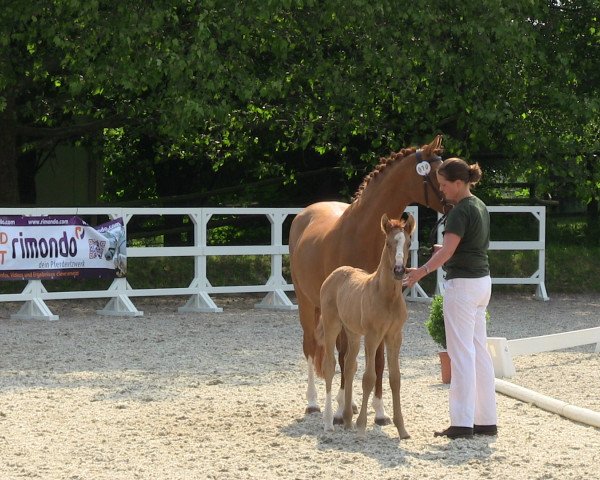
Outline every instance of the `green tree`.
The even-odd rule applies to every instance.
[[[491,176],[533,177],[548,191],[575,170],[586,171],[585,181],[574,181],[578,198],[589,199],[598,195],[597,171],[591,155],[598,150],[597,0],[486,2],[359,0],[178,0],[114,2],[106,0],[42,0],[27,2],[10,1],[0,12],[0,132],[1,203],[17,203],[16,166],[34,152],[35,160],[59,141],[81,139],[106,161],[110,199],[140,198],[198,191],[279,176],[292,184],[307,170],[342,168],[349,186],[388,151],[429,139],[433,133],[445,133],[448,152],[481,161]]]
[[[533,23],[541,46],[545,47],[537,52],[537,66],[530,72],[531,100],[522,114],[523,137],[529,142],[525,150],[535,161],[529,166],[524,162],[524,170],[539,186],[541,190],[551,193],[560,198],[577,198],[586,203],[597,206],[600,195],[600,169],[598,156],[600,152],[600,42],[600,3],[596,0],[550,2],[539,21]]]
[[[0,9],[0,112],[1,149],[0,163],[3,173],[0,182],[0,203],[18,203],[16,166],[26,152],[32,150],[44,151],[62,141],[85,138],[89,143],[106,128],[135,128],[146,125],[166,136],[185,140],[188,132],[206,128],[206,119],[216,122],[233,109],[227,104],[222,81],[218,81],[222,60],[212,46],[215,42],[207,28],[216,12],[211,2],[134,1],[117,3],[110,1],[55,0],[26,2],[10,1]]]

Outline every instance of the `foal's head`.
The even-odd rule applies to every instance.
[[[393,271],[394,277],[398,280],[402,279],[409,256],[409,252],[411,240],[411,236],[415,228],[415,218],[410,214],[404,213],[400,219],[389,219],[386,213],[381,217],[381,227],[386,237],[385,249],[390,265],[393,265]]]

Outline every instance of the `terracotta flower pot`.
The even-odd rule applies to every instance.
[[[449,384],[451,380],[451,364],[449,354],[445,351],[439,351],[438,354],[440,359],[441,367],[441,372],[442,382],[445,384]]]

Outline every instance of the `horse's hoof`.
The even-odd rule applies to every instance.
[[[387,417],[377,418],[375,420],[375,424],[379,426],[383,426],[390,425],[392,422],[390,418],[386,416]]]
[[[352,410],[354,414],[358,414],[358,407],[355,405],[353,405],[352,408]]]
[[[319,407],[315,406],[310,406],[305,408],[305,414],[319,413],[321,411]]]
[[[405,439],[409,439],[411,438],[410,434],[409,434],[406,432],[399,434],[400,439],[405,440]]]
[[[344,421],[342,417],[334,417],[333,424],[336,425],[343,425],[344,423]]]

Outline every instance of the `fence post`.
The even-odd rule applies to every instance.
[[[117,296],[112,297],[102,310],[96,310],[97,315],[110,316],[143,316],[143,312],[138,310],[131,301],[126,293],[127,289],[132,290],[126,278],[115,278],[108,289],[120,292]],[[121,210],[122,211],[109,212],[109,217],[113,219],[121,217],[122,218],[125,230],[132,215],[128,214]]]
[[[139,311],[131,301],[126,293],[131,287],[125,278],[115,278],[108,289],[110,291],[115,291],[119,292],[116,296],[112,297],[102,310],[96,310],[97,315],[110,316],[143,316],[143,311]]]
[[[536,291],[536,298],[547,302],[549,299],[545,286],[545,235],[546,225],[545,206],[540,211],[531,213],[537,218],[539,224],[538,233],[538,241],[543,242],[544,248],[539,250],[538,255],[538,262],[539,282]]]
[[[24,303],[16,314],[11,314],[11,319],[32,320],[58,320],[60,316],[52,314],[52,313],[41,297],[40,293],[46,293],[47,291],[40,280],[29,280],[26,286],[22,292],[25,295],[30,295],[33,297]]]
[[[255,308],[283,310],[297,310],[298,306],[292,303],[282,288],[276,288],[265,296],[260,303],[254,304]],[[282,233],[283,227],[283,223],[289,214],[277,212],[266,213],[267,217],[271,225],[271,246],[276,247],[283,247],[283,237]],[[280,253],[273,253],[271,256],[271,268],[270,277],[266,283],[266,285],[277,287],[281,287],[285,286],[287,282],[283,277],[282,267],[283,263],[282,259],[283,255]]]
[[[419,230],[419,211],[418,206],[408,206],[405,211],[406,212],[412,214],[415,220],[415,230],[412,237],[410,252],[410,263],[411,267],[417,268],[419,265],[418,252],[420,245],[418,230]],[[407,300],[421,302],[430,302],[431,299],[418,282],[413,287],[405,290],[404,295]]]
[[[516,373],[509,347],[507,339],[503,337],[487,337],[487,347],[493,362],[495,377],[499,378],[502,377],[514,377]]]
[[[195,275],[189,287],[199,290],[196,293],[192,294],[184,306],[178,308],[179,313],[196,313],[221,312],[224,310],[217,306],[205,290],[210,284],[207,278],[206,267],[206,255],[204,254],[207,242],[207,225],[212,215],[200,209],[198,213],[192,213],[189,215],[194,225],[194,245],[200,249],[200,254],[194,256],[194,267]]]

